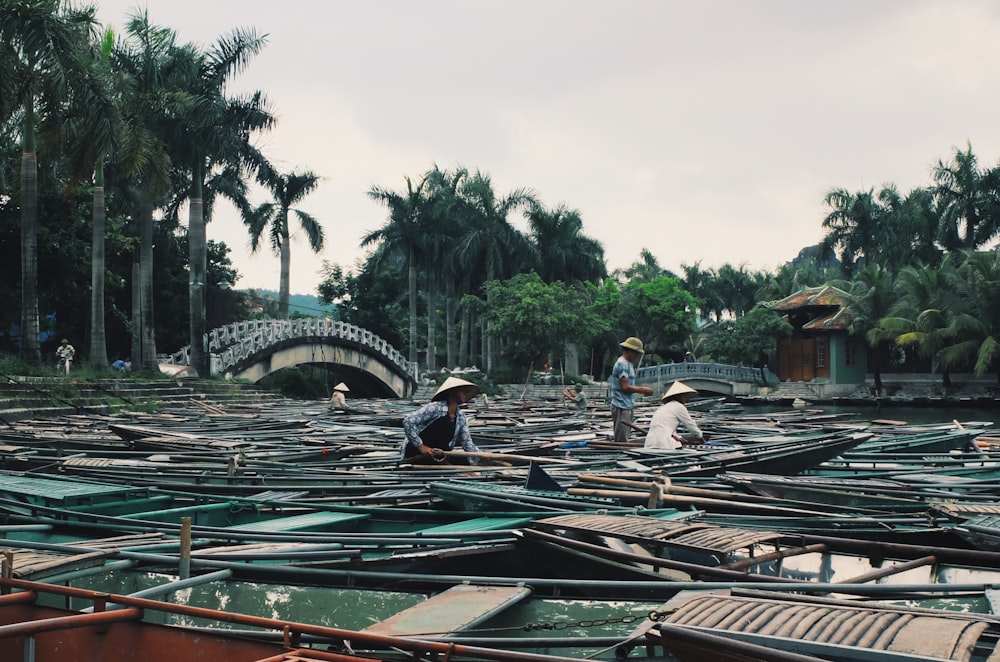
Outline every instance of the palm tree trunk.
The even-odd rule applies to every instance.
[[[21,355],[27,360],[41,363],[41,355],[39,342],[39,321],[37,285],[38,277],[37,244],[38,219],[37,196],[37,155],[35,151],[34,126],[34,107],[31,98],[25,104],[24,130],[21,169]]]
[[[284,225],[282,231],[280,251],[279,300],[279,317],[282,319],[289,319],[290,279],[290,238],[287,223],[287,210],[285,210]]]
[[[105,368],[108,364],[105,323],[105,236],[106,214],[103,164],[98,163],[95,169],[95,184],[93,193],[92,210],[93,226],[92,230],[91,281],[91,315],[89,353],[90,364],[96,368]]]
[[[436,278],[433,271],[427,271],[427,370],[432,371],[436,370],[436,310],[437,288]]]
[[[459,365],[456,362],[456,331],[455,327],[456,321],[457,304],[455,290],[456,288],[454,278],[448,277],[446,283],[446,343],[447,363],[448,367],[455,367]]]
[[[206,229],[203,215],[204,211],[199,182],[200,172],[195,177],[195,192],[190,199],[189,210],[189,339],[191,363],[198,371],[200,376],[210,377],[210,369],[205,345],[206,323],[207,256],[206,251]]]
[[[135,369],[141,369],[142,345],[142,340],[140,331],[142,303],[140,293],[141,271],[140,266],[139,251],[134,249],[133,254],[131,289],[131,296],[132,314],[130,326],[131,346],[130,356],[133,357]]]
[[[139,364],[142,369],[152,369],[156,367],[156,350],[153,305],[153,204],[145,193],[141,202],[140,213],[140,243],[139,280],[140,296],[139,325],[140,345]]]
[[[480,322],[479,327],[480,338],[479,339],[479,349],[480,353],[479,358],[483,361],[486,368],[486,374],[489,374],[491,366],[490,361],[490,347],[492,343],[487,325]]]
[[[414,251],[411,246],[408,252],[408,280],[409,312],[409,362],[416,364],[418,360],[417,347],[417,275],[415,261]]]
[[[468,306],[462,308],[462,326],[460,332],[458,363],[459,366],[463,367],[472,366],[470,346],[471,312]]]

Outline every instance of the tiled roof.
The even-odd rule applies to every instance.
[[[847,330],[853,320],[853,316],[845,308],[841,308],[831,314],[816,318],[801,327],[806,330]]]
[[[825,285],[817,287],[804,289],[769,305],[773,310],[785,312],[804,308],[817,307],[839,307],[844,305],[848,298],[847,293],[840,289],[829,285]]]

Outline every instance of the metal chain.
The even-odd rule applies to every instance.
[[[626,616],[615,618],[593,619],[586,619],[574,622],[527,623],[521,628],[526,631],[550,630],[557,631],[577,627],[587,628],[594,627],[602,627],[610,624],[621,623],[625,624],[635,622],[642,617],[633,615],[626,615]],[[653,611],[649,613],[650,620],[658,620],[651,617],[658,612]]]

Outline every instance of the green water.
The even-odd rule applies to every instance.
[[[964,423],[975,422],[991,423],[993,427],[1000,429],[1000,408],[949,406],[936,407],[922,406],[887,406],[808,405],[807,410],[821,410],[825,414],[844,416],[844,420],[867,421],[878,419],[890,419],[915,424],[949,424],[956,420]],[[791,407],[765,405],[743,407],[743,413],[750,415],[762,413],[785,412],[793,411]]]
[[[212,583],[181,590],[160,599],[171,603],[287,621],[353,630],[360,630],[428,599],[426,594],[376,590],[329,588],[230,581]],[[626,636],[661,602],[603,601],[546,599],[527,601],[498,615],[466,634],[479,637]],[[164,574],[132,571],[99,575],[74,582],[74,587],[125,595],[174,581],[175,577]],[[246,629],[243,625],[211,621],[179,615],[147,612],[145,621],[178,625]],[[77,610],[91,605],[90,600],[73,600],[69,606]]]

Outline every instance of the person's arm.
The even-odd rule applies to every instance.
[[[475,443],[472,441],[467,419],[463,411],[459,411],[456,416],[456,433],[453,442],[457,439],[460,443],[463,450],[468,453],[478,453],[479,450]],[[471,456],[468,458],[471,465],[478,465],[480,458]]]
[[[429,423],[439,417],[438,409],[441,403],[431,402],[406,416],[403,421],[403,427],[405,439],[400,452],[401,458],[405,456],[405,450],[407,445],[413,446],[423,454],[428,454],[433,452],[432,448],[424,446],[419,434]]]
[[[622,375],[619,379],[620,390],[624,393],[636,393],[648,396],[653,394],[653,390],[649,387],[643,386],[634,386],[629,381],[628,375]]]
[[[687,443],[697,443],[703,441],[705,437],[704,433],[700,430],[687,408],[683,407],[678,411],[677,416],[679,423],[683,424],[688,432],[679,436]]]

